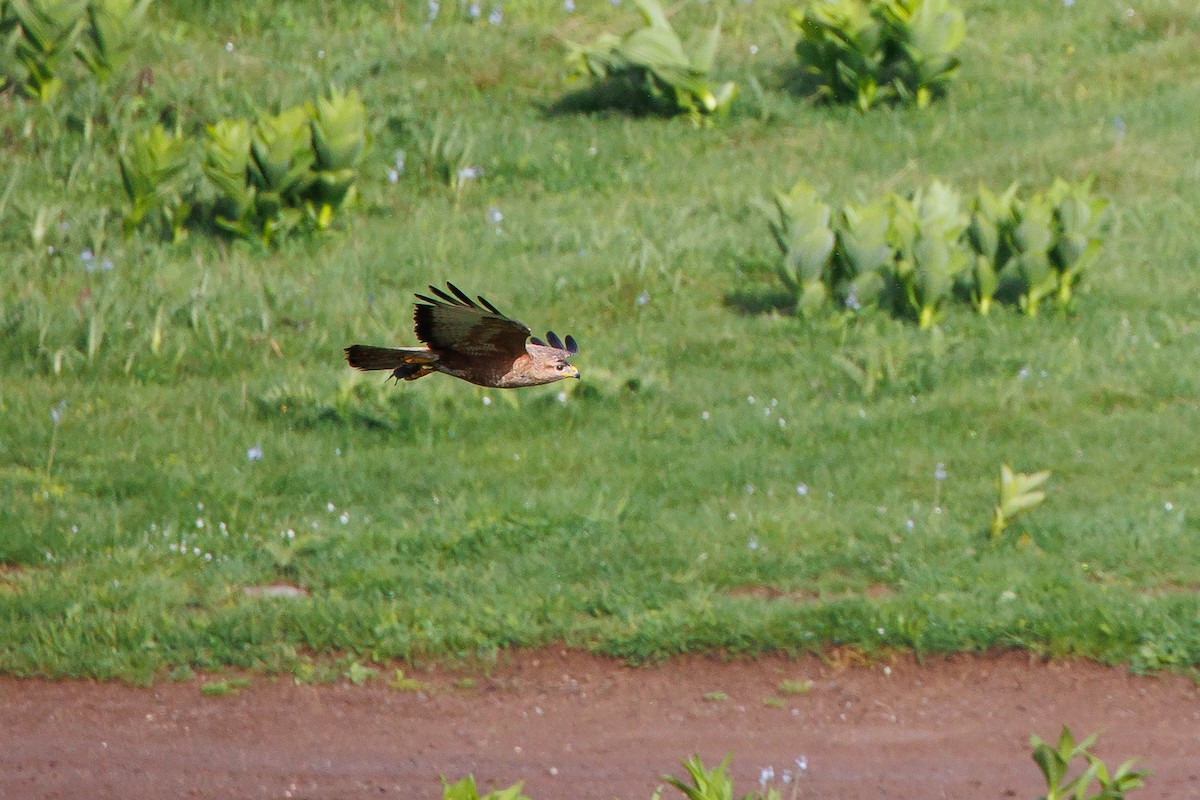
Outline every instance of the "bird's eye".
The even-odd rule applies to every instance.
[[[559,371],[563,371],[565,365],[561,364],[557,364],[555,368]]]

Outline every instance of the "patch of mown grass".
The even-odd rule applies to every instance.
[[[727,26],[717,70],[749,90],[713,128],[619,115],[547,116],[539,106],[562,94],[563,50],[549,33],[587,40],[615,19],[610,9],[564,14],[559,3],[506,3],[501,27],[443,15],[425,31],[426,5],[155,4],[148,33],[109,88],[77,87],[46,108],[0,95],[0,233],[7,245],[0,303],[0,669],[17,674],[87,675],[145,681],[176,667],[299,670],[314,657],[342,652],[362,665],[392,659],[488,657],[501,648],[559,641],[640,661],[700,649],[797,652],[837,645],[936,652],[1014,647],[1178,670],[1200,662],[1200,578],[1197,324],[1196,120],[1190,17],[1130,29],[1114,4],[1023,10],[972,1],[961,75],[930,110],[815,108],[785,90],[791,43],[777,33],[788,3],[724,3]],[[881,315],[800,320],[771,299],[773,245],[753,202],[804,177],[834,202],[920,186],[936,175],[963,187],[1093,174],[1116,222],[1071,316],[1025,319],[1005,309],[984,320],[955,309],[930,333]],[[142,231],[125,240],[115,153],[121,139],[161,118],[194,134],[216,119],[286,106],[320,94],[330,81],[362,91],[375,137],[361,180],[362,201],[327,234],[263,249],[195,233],[176,247]],[[394,387],[347,371],[339,348],[354,341],[409,341],[411,292],[448,278],[535,326],[577,336],[583,383],[501,395],[436,377]],[[411,131],[440,117],[463,123],[483,175],[455,193],[422,171]],[[987,534],[999,465],[1052,472],[1048,500],[990,545]],[[242,589],[280,581],[306,590],[293,597],[248,597]],[[132,76],[145,65],[156,79],[138,94]],[[407,167],[389,182],[399,149]]]

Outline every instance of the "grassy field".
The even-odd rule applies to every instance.
[[[47,106],[0,94],[0,672],[148,680],[174,668],[237,665],[319,678],[352,662],[491,657],[501,648],[559,642],[637,660],[696,650],[743,652],[902,648],[924,653],[1009,647],[1176,670],[1200,665],[1200,164],[1200,11],[1193,0],[1063,3],[964,2],[969,28],[960,77],[931,109],[817,107],[788,91],[794,61],[785,1],[679,2],[672,19],[682,31],[700,30],[725,9],[719,71],[742,87],[730,115],[703,129],[681,120],[545,113],[565,91],[562,38],[578,41],[634,24],[631,3],[508,0],[494,25],[447,0],[429,25],[426,3],[191,2],[158,2],[130,62],[106,88],[79,81]],[[803,177],[836,203],[942,180],[961,188],[1047,185],[1056,176],[1094,179],[1114,210],[1106,248],[1070,316],[1025,317],[1008,307],[984,319],[959,305],[931,332],[880,313],[807,321],[787,312],[770,266],[776,255],[757,201]],[[160,119],[196,134],[213,121],[316,98],[330,83],[362,91],[375,137],[356,206],[325,235],[291,238],[272,250],[197,233],[175,246],[144,230],[126,239],[116,153],[122,139]],[[351,342],[409,344],[412,292],[448,279],[534,326],[577,337],[584,381],[513,394],[488,392],[438,376],[396,387],[346,369],[340,349]],[[460,126],[481,176],[455,193],[426,173],[410,134],[415,124]],[[1052,472],[1048,500],[993,544],[987,534],[1000,465]],[[303,598],[248,597],[244,589],[282,582],[304,588]],[[144,67],[154,76],[139,96],[133,78]]]

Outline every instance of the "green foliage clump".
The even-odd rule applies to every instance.
[[[176,242],[185,234],[184,227],[193,208],[206,208],[216,228],[237,237],[271,243],[296,229],[325,230],[332,224],[334,213],[354,202],[359,169],[368,143],[366,109],[356,90],[344,93],[334,89],[328,97],[254,120],[225,119],[207,127],[200,170],[216,193],[212,199],[204,197],[197,186],[181,191],[178,178],[190,169],[192,148],[180,134],[169,135],[159,125],[133,139],[120,158],[123,183],[132,208],[126,217],[126,230],[136,227],[152,213],[167,223]]]
[[[443,800],[531,800],[522,792],[523,782],[519,782],[505,789],[497,789],[480,796],[474,776],[468,776],[452,784],[448,783],[443,778]]]
[[[965,37],[965,16],[947,0],[818,0],[792,13],[792,24],[801,37],[795,48],[803,70],[816,82],[818,96],[835,102],[855,104],[864,111],[881,102],[915,102],[921,109],[944,94],[960,63],[955,53]]]
[[[837,214],[803,181],[787,192],[778,192],[766,209],[769,228],[783,258],[775,270],[805,315],[816,314],[831,298],[853,311],[866,306],[880,306],[899,316],[915,319],[921,328],[929,328],[938,320],[946,302],[956,296],[970,301],[981,314],[987,315],[999,294],[1015,301],[1027,315],[1036,315],[1042,297],[1053,296],[1060,312],[1069,309],[1076,284],[1101,252],[1106,201],[1091,195],[1089,181],[1073,185],[1059,178],[1047,191],[1019,199],[1015,183],[999,196],[983,187],[968,205],[957,191],[937,181],[906,196],[890,193],[863,205],[847,204]]]
[[[1033,749],[1032,758],[1043,774],[1048,792],[1037,800],[1123,800],[1127,792],[1143,786],[1147,771],[1132,770],[1134,759],[1127,760],[1112,774],[1102,760],[1089,751],[1096,739],[1095,734],[1076,744],[1068,728],[1064,725],[1056,746],[1051,746],[1035,734],[1030,736],[1030,745]],[[1068,780],[1067,776],[1071,762],[1081,757],[1087,764],[1085,771]],[[1093,782],[1099,784],[1099,792],[1091,793]]]
[[[45,102],[52,100],[63,88],[62,72],[64,59],[74,54],[99,81],[106,81],[125,58],[139,30],[150,0],[6,0],[0,3],[0,58],[0,85],[7,81],[17,85],[26,96]]]
[[[637,113],[686,114],[696,119],[725,111],[735,98],[736,86],[731,81],[714,86],[709,77],[720,38],[721,16],[703,39],[687,48],[671,25],[657,0],[634,0],[648,25],[622,39],[614,34],[603,34],[588,46],[570,44],[569,62],[579,74],[592,76],[605,85],[617,102],[624,104],[628,110]]]
[[[160,124],[156,124],[149,131],[135,134],[123,147],[117,160],[124,188],[131,207],[124,220],[127,233],[142,224],[149,218],[161,223],[169,230],[173,241],[178,241],[185,236],[185,224],[192,205],[183,200],[180,187],[181,179],[190,166],[191,154],[188,140],[178,130],[171,134]]]
[[[1045,498],[1045,492],[1040,488],[1050,477],[1050,471],[1041,471],[1030,474],[1013,472],[1009,466],[1002,464],[998,485],[999,493],[990,532],[992,539],[998,538],[1008,526],[1014,517],[1040,505]]]

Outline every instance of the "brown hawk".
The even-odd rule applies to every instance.
[[[579,371],[568,359],[579,351],[575,341],[569,334],[563,342],[552,332],[548,332],[545,340],[530,338],[531,330],[528,326],[505,315],[483,297],[474,300],[448,281],[449,294],[433,286],[429,287],[434,297],[416,294],[414,321],[416,337],[426,346],[389,348],[355,344],[345,349],[345,358],[351,367],[361,370],[391,370],[397,380],[415,380],[433,372],[440,372],[484,387],[515,388],[546,384],[565,378],[580,378]]]

